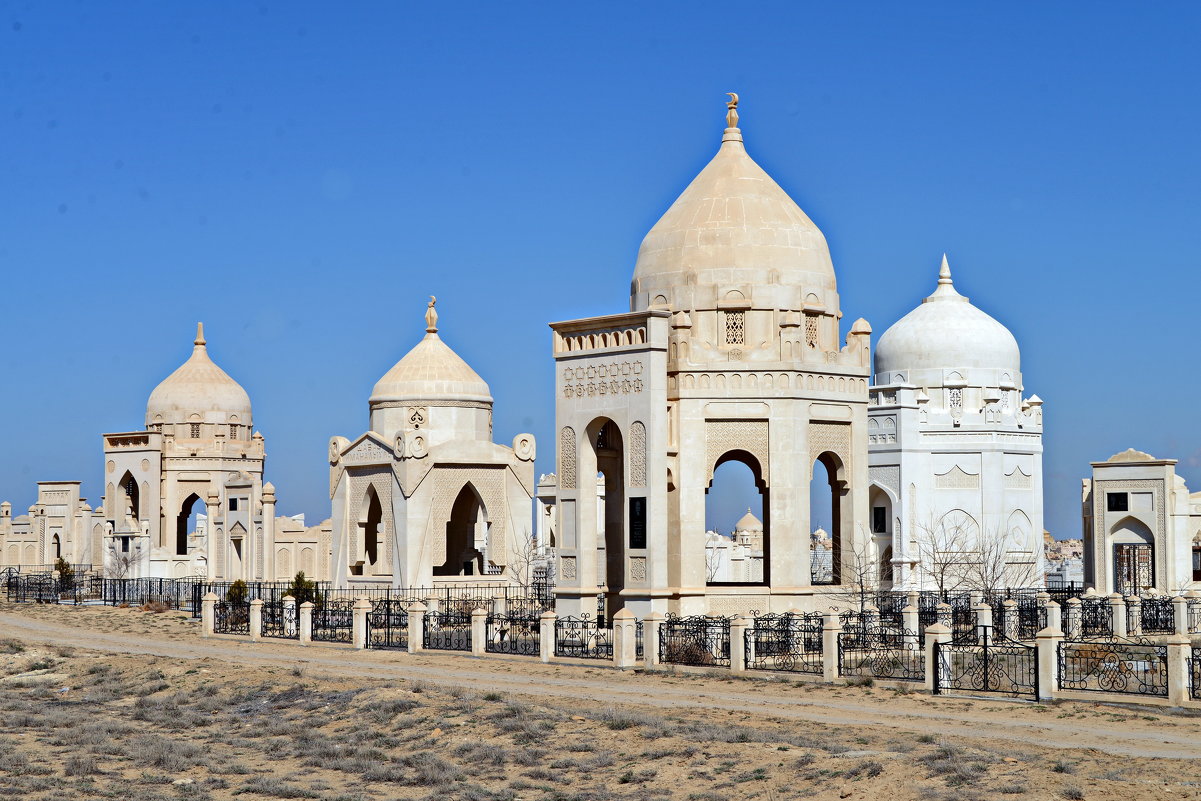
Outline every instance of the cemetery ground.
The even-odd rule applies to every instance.
[[[1201,717],[1159,709],[1067,702],[1050,705],[924,695],[872,686],[836,686],[671,672],[621,672],[592,665],[543,664],[534,659],[352,650],[346,647],[199,637],[199,623],[178,612],[0,603],[0,797],[30,799],[269,799],[527,799],[552,801],[622,799],[868,799],[878,801],[921,799],[1201,799]]]

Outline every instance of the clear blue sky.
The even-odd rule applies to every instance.
[[[81,478],[94,503],[101,493],[101,432],[139,429],[150,389],[188,356],[196,320],[204,319],[213,358],[249,390],[283,512],[328,517],[326,441],[364,431],[371,385],[420,338],[426,295],[438,295],[443,337],[489,381],[496,400],[495,433],[500,442],[528,429],[539,438],[539,472],[553,470],[552,373],[547,322],[627,309],[629,280],[640,239],[718,147],[725,91],[739,91],[747,148],[823,229],[832,248],[846,323],[863,315],[879,334],[932,290],[940,253],[949,252],[958,288],[1012,329],[1022,348],[1026,390],[1046,399],[1046,524],[1056,536],[1077,536],[1080,482],[1090,462],[1130,446],[1181,460],[1181,473],[1201,490],[1201,452],[1194,411],[1201,385],[1193,354],[1201,257],[1201,3],[747,4],[46,3],[0,6],[0,268],[3,272],[0,495],[24,511],[39,479]]]

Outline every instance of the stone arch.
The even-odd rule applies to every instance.
[[[383,523],[383,505],[379,493],[373,483],[369,483],[359,505],[359,517],[357,523],[359,529],[361,548],[352,558],[351,567],[351,575],[364,575],[368,568],[376,568],[380,561],[380,549],[386,533]]]
[[[1155,587],[1155,561],[1157,557],[1154,533],[1144,522],[1132,516],[1125,516],[1110,527],[1108,538],[1113,557],[1113,591],[1130,596],[1142,594],[1145,590]]]
[[[469,575],[485,575],[487,554],[489,521],[487,509],[482,496],[473,483],[468,480],[460,489],[451,508],[450,516],[446,523],[446,541],[445,559],[442,565],[434,567],[434,575],[444,576]]]
[[[197,493],[193,492],[182,502],[176,521],[175,554],[181,556],[188,555],[188,539],[194,518],[193,514],[207,513],[207,506]],[[200,503],[200,509],[195,508],[196,503]]]
[[[810,524],[822,519],[821,506],[828,502],[830,546],[830,581],[834,584],[841,584],[843,580],[843,554],[845,542],[844,525],[844,507],[849,496],[845,462],[836,452],[822,449],[815,454],[811,463],[809,476]]]
[[[713,464],[705,490],[707,498],[717,485],[719,494],[723,486],[745,477],[736,474],[744,470],[748,471],[758,498],[742,499],[742,504],[762,523],[762,534],[744,542],[720,543],[730,556],[724,569],[713,542],[706,541],[706,583],[711,585],[770,584],[770,554],[771,538],[769,488],[765,469],[758,456],[748,450],[733,448],[721,453]],[[705,531],[717,528],[707,513]],[[722,469],[724,465],[731,465],[732,469]],[[734,569],[735,560],[742,564]],[[732,467],[739,464],[743,470]]]
[[[138,483],[130,471],[126,470],[118,483],[123,493],[124,497],[120,499],[114,499],[114,513],[118,512],[127,519],[133,521],[140,520],[142,516],[141,491]],[[115,513],[113,518],[118,518]]]
[[[894,578],[892,560],[897,534],[894,512],[897,500],[890,490],[878,482],[873,482],[869,487],[869,528],[874,541],[876,552],[880,554],[879,575],[881,582],[892,582]]]
[[[62,557],[62,544],[60,535],[56,533],[51,536],[51,544],[52,556],[55,562]]]
[[[598,547],[603,541],[605,563],[602,570],[598,570],[598,582],[602,577],[605,597],[605,615],[610,616],[623,607],[626,570],[627,551],[631,546],[628,540],[626,508],[626,457],[627,441],[616,421],[606,417],[597,417],[587,426],[585,434],[588,445],[592,452],[587,476],[581,476],[584,493],[580,499],[582,503],[588,503],[589,491],[595,493],[595,520],[603,522],[603,533],[598,531]],[[602,501],[597,490],[597,482],[588,477],[596,477],[603,482],[604,497]],[[634,543],[644,548],[645,543]]]

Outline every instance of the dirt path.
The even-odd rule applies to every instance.
[[[666,709],[709,709],[832,725],[873,725],[903,731],[1075,749],[1091,749],[1116,755],[1201,759],[1201,719],[1115,709],[1095,704],[1067,703],[1045,706],[996,700],[932,697],[919,694],[899,695],[884,690],[763,681],[747,681],[697,675],[633,673],[582,665],[545,665],[530,659],[370,651],[356,652],[345,647],[272,641],[257,644],[233,638],[202,639],[197,634],[198,624],[183,620],[143,633],[104,631],[94,623],[98,617],[130,610],[6,607],[14,612],[0,612],[0,637],[14,637],[27,642],[133,655],[146,655],[175,660],[208,660],[289,668],[303,663],[309,670],[343,678],[419,679],[433,684],[468,687],[477,692],[497,691],[584,705],[619,704]]]

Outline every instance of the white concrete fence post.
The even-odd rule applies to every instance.
[[[286,637],[293,637],[297,635],[296,604],[296,599],[290,595],[285,595],[282,599],[282,608],[284,632]]]
[[[730,621],[729,636],[730,669],[732,673],[741,674],[746,672],[745,633],[749,627],[754,627],[753,619],[745,615],[739,615]]]
[[[552,610],[546,610],[540,617],[539,646],[540,658],[543,663],[549,663],[554,658],[556,635],[557,614]]]
[[[842,632],[841,620],[838,612],[831,611],[824,614],[822,634],[823,638],[823,681],[830,683],[837,681],[839,674],[838,658],[839,654],[839,637]]]
[[[637,619],[633,612],[623,608],[616,613],[613,618],[613,644],[614,666],[620,669],[629,669],[637,666]]]
[[[263,603],[262,599],[257,598],[250,601],[249,606],[249,636],[252,641],[260,641],[262,638],[263,620],[263,612],[262,614]]]
[[[952,639],[952,629],[940,623],[936,623],[926,628],[925,639],[925,691],[932,693],[948,678],[945,674],[938,652],[938,645],[951,643]]]
[[[407,651],[411,654],[424,650],[424,635],[426,606],[418,601],[408,606],[406,610],[407,614]]]
[[[492,600],[492,612],[494,616],[501,617],[507,616],[507,599],[503,596],[495,596]]]
[[[1049,625],[1036,634],[1038,683],[1037,701],[1051,700],[1059,686],[1058,668],[1059,664],[1058,656],[1060,644],[1063,640],[1063,632],[1057,627],[1050,626],[1050,615],[1048,615]]]
[[[363,651],[367,646],[367,635],[368,621],[367,616],[372,607],[371,602],[364,597],[359,597],[354,603],[352,609],[352,648]]]
[[[1111,621],[1111,629],[1113,636],[1121,638],[1127,636],[1127,613],[1125,600],[1121,594],[1115,592],[1108,596]]]
[[[916,604],[912,603],[902,609],[902,627],[907,637],[910,633],[916,643],[919,636],[920,626],[919,608]],[[916,595],[914,592],[909,595]]]
[[[1188,616],[1188,600],[1180,594],[1172,598],[1173,615],[1174,629],[1173,633],[1179,635],[1185,635],[1189,634]]]
[[[312,617],[315,606],[311,601],[306,601],[300,605],[299,614],[299,643],[305,645],[312,643]]]
[[[202,601],[202,637],[210,637],[214,635],[215,621],[215,607],[218,599],[214,593],[210,592],[203,596]]]
[[[1047,628],[1063,631],[1062,611],[1060,605],[1054,601],[1050,601],[1046,604],[1047,616]]]
[[[643,627],[644,645],[644,664],[649,669],[655,668],[660,664],[659,657],[660,626],[664,619],[663,614],[653,612],[644,619]]]
[[[1003,619],[1002,623],[1004,636],[1010,640],[1017,641],[1019,638],[1019,605],[1017,601],[1011,598],[1003,601]]]
[[[973,609],[976,619],[977,636],[982,640],[994,624],[992,607],[982,602],[975,605]]]
[[[1142,601],[1140,597],[1134,596],[1126,599],[1127,611],[1127,632],[1128,636],[1140,636],[1142,633]]]
[[[1181,707],[1190,697],[1190,672],[1192,651],[1190,638],[1185,635],[1171,635],[1164,640],[1167,651],[1167,669],[1168,699],[1170,704],[1175,707]]]
[[[1067,607],[1062,626],[1066,639],[1080,639],[1082,628],[1082,603],[1081,599],[1077,597],[1067,599]]]
[[[488,613],[485,609],[477,608],[471,612],[471,651],[474,656],[483,656],[486,654],[487,634],[487,628],[486,624]]]

